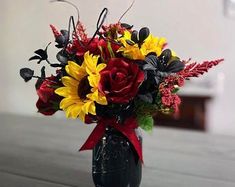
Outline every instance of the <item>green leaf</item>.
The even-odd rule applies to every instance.
[[[154,104],[147,102],[144,101],[140,99],[136,99],[138,100],[135,100],[135,111],[138,117],[139,116],[150,116],[154,114],[157,110],[157,106]]]
[[[153,127],[154,125],[154,121],[152,117],[153,116],[137,116],[137,120],[140,127],[147,132],[152,132]]]
[[[179,91],[179,87],[175,87],[172,92],[173,93],[175,94],[176,93]]]

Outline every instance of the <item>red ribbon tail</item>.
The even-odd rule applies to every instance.
[[[87,139],[86,141],[79,150],[80,151],[93,149],[98,142],[102,137],[105,131],[105,125],[101,124],[103,123],[98,123],[90,135]]]
[[[131,132],[131,134],[128,138],[130,142],[131,142],[137,153],[141,162],[143,163],[143,157],[141,144],[134,131],[132,134]]]
[[[135,129],[126,130],[121,128],[117,128],[123,135],[127,137],[130,142],[133,146],[136,151],[136,152],[138,155],[141,162],[144,163],[143,158],[142,149],[140,141],[136,135],[135,130]]]

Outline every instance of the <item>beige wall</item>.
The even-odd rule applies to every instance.
[[[235,112],[234,108],[235,100],[234,94],[235,62],[234,47],[235,39],[235,19],[229,19],[223,16],[223,0],[165,0],[136,0],[134,7],[126,16],[123,21],[129,22],[133,24],[138,28],[144,26],[148,26],[155,35],[168,37],[169,47],[175,50],[179,56],[185,59],[191,57],[195,60],[199,61],[205,59],[210,59],[223,57],[226,59],[225,63],[218,68],[214,69],[209,75],[199,81],[202,85],[209,84],[214,92],[213,97],[215,98],[209,103],[208,122],[210,132],[229,134],[235,134]],[[19,69],[24,66],[29,66],[38,70],[36,64],[30,64],[27,60],[33,53],[35,49],[46,46],[48,42],[53,41],[53,37],[48,24],[52,23],[60,28],[67,28],[68,17],[76,12],[67,5],[60,3],[50,4],[48,0],[1,0],[0,13],[0,34],[1,38],[0,47],[0,112],[5,112],[18,113],[26,115],[36,115],[36,111],[35,104],[37,97],[33,87],[33,82],[26,84],[19,77]],[[110,22],[117,21],[123,11],[131,1],[121,0],[70,0],[79,6],[81,14],[81,19],[87,27],[89,34],[94,31],[99,12],[106,6],[110,8],[110,12],[106,22]],[[55,54],[56,51],[51,46],[49,53]]]

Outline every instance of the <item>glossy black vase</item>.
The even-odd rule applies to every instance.
[[[131,144],[126,137],[116,130],[112,128],[107,128],[105,133],[103,137],[95,147],[93,150],[92,171],[93,180],[96,187],[138,187],[140,186],[142,170],[142,165],[136,152],[134,148]],[[140,135],[137,135],[141,143],[142,145],[142,139]]]

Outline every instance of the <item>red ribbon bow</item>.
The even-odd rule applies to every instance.
[[[114,119],[103,119],[99,120],[96,126],[86,141],[80,149],[79,151],[93,149],[94,147],[102,137],[105,132],[107,126],[113,127],[114,128],[120,132],[125,136],[127,137],[134,147],[142,163],[143,161],[142,150],[140,142],[137,136],[136,137],[135,128],[137,128],[138,127],[136,119],[133,117],[131,117],[126,120],[125,120],[124,124],[120,124]]]

